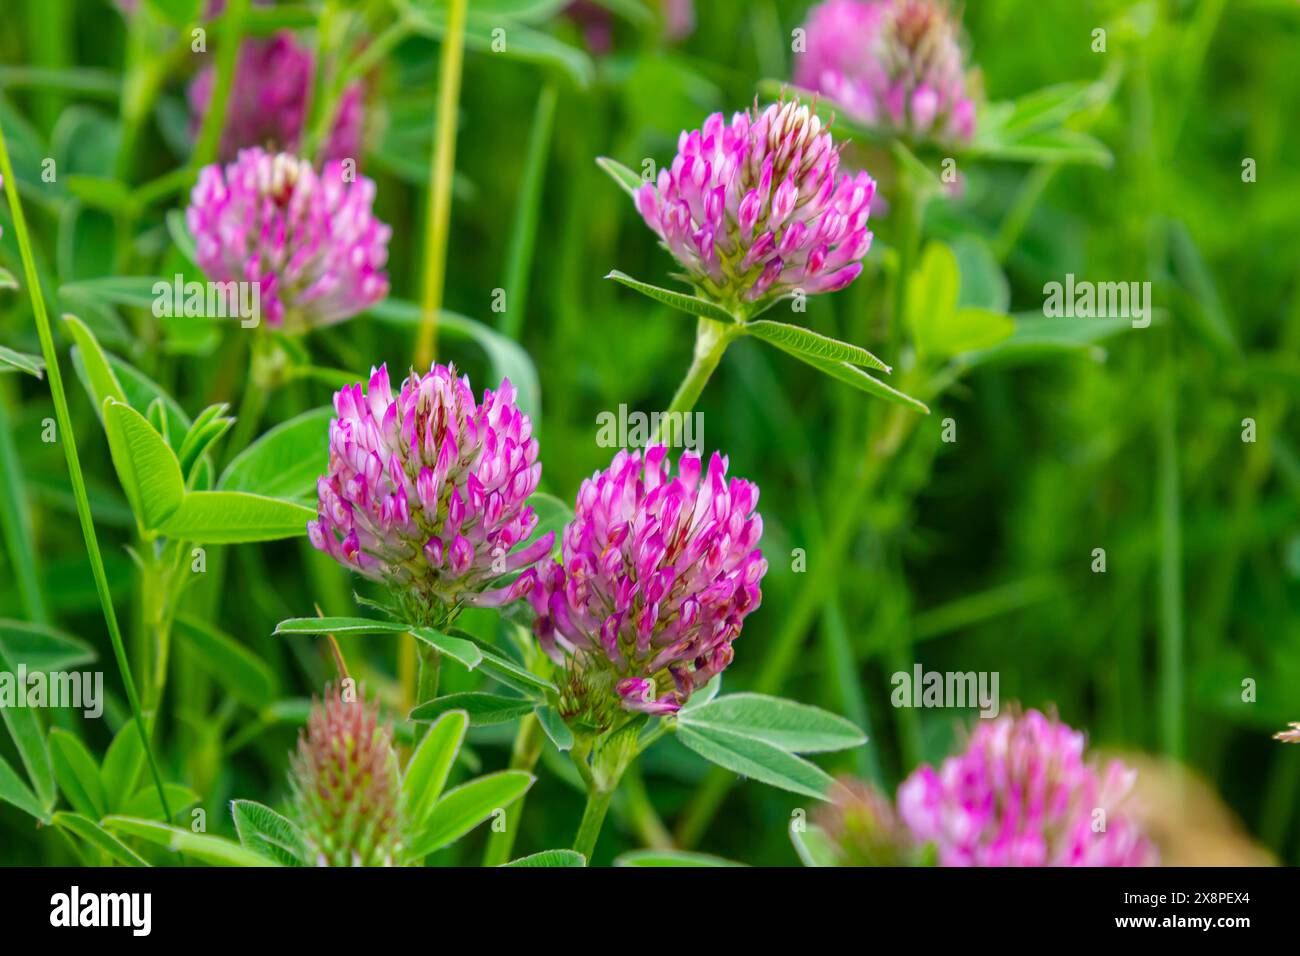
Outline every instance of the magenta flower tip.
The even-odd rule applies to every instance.
[[[259,292],[260,315],[271,326],[295,330],[341,322],[382,300],[388,293],[387,258],[391,229],[372,215],[375,185],[366,177],[353,177],[341,163],[331,161],[319,173],[305,160],[286,153],[273,154],[256,147],[241,151],[235,161],[224,167],[215,164],[204,168],[192,193],[186,221],[195,240],[198,263],[212,281],[253,283]]]
[[[682,132],[675,160],[660,171],[656,182],[642,185],[634,195],[637,210],[687,272],[701,293],[742,315],[757,303],[799,291],[809,294],[840,290],[855,278],[873,239],[867,223],[876,182],[864,171],[837,176],[840,152],[810,107],[792,101],[771,104],[762,111],[736,113],[728,124],[721,113],[710,115],[701,129]]]
[[[943,144],[969,142],[975,132],[976,104],[958,40],[958,23],[945,0],[827,0],[812,9],[805,24],[806,48],[796,59],[794,79],[798,85],[827,95],[859,122],[920,141],[931,141]]]
[[[388,583],[413,619],[429,624],[460,605],[497,606],[531,595],[538,577],[531,566],[552,552],[554,533],[525,544],[539,521],[528,502],[542,475],[530,418],[515,405],[515,390],[506,379],[497,391],[485,390],[481,404],[476,402],[467,377],[458,377],[453,366],[434,365],[426,375],[410,374],[395,397],[385,365],[373,370],[367,387],[359,383],[341,389],[334,398],[336,417],[330,424],[329,473],[318,480],[318,518],[307,526],[312,544],[360,574]],[[488,585],[514,572],[520,572],[512,582],[490,590]]]

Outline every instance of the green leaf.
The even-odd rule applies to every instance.
[[[127,866],[141,867],[149,865],[146,861],[97,823],[79,814],[64,812],[59,812],[53,816],[52,823],[67,830],[97,849],[103,851],[119,864]]]
[[[159,821],[165,820],[162,806],[157,789],[151,785],[134,793],[118,811],[121,815],[144,819]],[[191,789],[180,784],[166,783],[164,787],[169,807],[176,818],[180,817],[183,810],[199,802],[199,796]]]
[[[704,298],[663,288],[639,281],[619,271],[615,270],[606,275],[606,279],[612,279],[633,290],[682,312],[711,319],[728,324],[734,324],[737,320],[722,307]]]
[[[955,238],[950,245],[958,266],[960,285],[956,306],[980,308],[999,313],[1006,313],[1010,300],[1009,282],[988,243],[982,238],[972,233]]]
[[[55,782],[45,736],[33,708],[0,707],[0,716],[6,725],[41,806],[48,810],[53,808],[56,799]],[[10,659],[4,643],[0,641],[0,672],[16,674],[17,670]]]
[[[417,829],[421,827],[439,800],[451,769],[459,752],[469,724],[468,715],[462,711],[450,711],[443,714],[429,729],[407,765],[402,781],[402,791],[410,825]]]
[[[196,860],[220,866],[255,867],[280,865],[277,861],[224,838],[198,833],[155,821],[126,816],[111,816],[102,821],[104,826],[113,831],[149,842]]]
[[[576,851],[565,849],[554,849],[541,851],[500,865],[506,867],[583,867],[587,865],[585,857]]]
[[[273,703],[278,694],[278,683],[275,673],[262,659],[230,637],[197,618],[181,615],[175,622],[175,634],[196,658],[204,670],[230,695],[253,709],[260,709]]]
[[[98,765],[85,746],[78,738],[60,728],[53,728],[49,735],[50,755],[55,776],[61,790],[71,806],[80,813],[93,819],[99,819],[108,813],[107,802]]]
[[[287,619],[278,623],[273,633],[277,635],[319,634],[351,634],[406,633],[410,626],[392,621],[354,617],[309,617]]]
[[[549,739],[559,751],[566,752],[574,746],[575,739],[572,731],[553,707],[548,705],[537,708],[537,717],[541,726]]]
[[[16,278],[6,269],[0,268],[0,289],[14,290],[18,290],[20,286]]]
[[[739,693],[719,697],[705,705],[686,712],[679,717],[679,723],[695,727],[720,729],[758,739],[792,753],[830,752],[861,746],[867,739],[860,729],[846,719],[815,707],[780,698],[754,693]]]
[[[287,866],[302,866],[310,860],[304,836],[297,825],[269,807],[254,801],[237,799],[231,802],[232,814],[240,842],[244,847]]]
[[[306,534],[306,524],[317,516],[314,510],[293,502],[236,491],[199,491],[186,493],[179,508],[161,525],[160,530],[171,537],[203,544],[226,544],[274,540]]]
[[[104,400],[103,418],[112,459],[122,487],[143,531],[156,533],[181,506],[185,495],[184,482],[177,457],[159,434],[140,413],[120,400],[110,397]]]
[[[414,841],[412,855],[418,859],[457,840],[494,814],[510,805],[530,788],[535,779],[532,774],[518,770],[505,770],[478,778],[450,791],[438,801],[419,836]]]
[[[101,767],[100,772],[108,812],[121,812],[132,794],[136,792],[136,785],[145,761],[141,738],[133,718],[122,726],[110,744]]]
[[[481,642],[476,642],[482,657],[480,668],[498,681],[528,696],[536,697],[539,691],[543,692],[556,690],[553,684],[533,674],[525,668],[483,646]]]
[[[923,414],[929,414],[929,408],[922,402],[886,384],[855,367],[844,362],[822,360],[778,345],[794,357],[823,373],[870,395],[897,404],[909,407]]]
[[[10,803],[39,820],[49,821],[48,812],[41,807],[40,803],[27,785],[1,756],[0,759],[0,800]]]
[[[0,645],[11,659],[23,662],[29,672],[40,671],[71,670],[96,660],[98,655],[91,645],[53,626],[5,619],[0,619]]]
[[[291,499],[310,496],[315,490],[317,479],[328,470],[329,423],[334,414],[332,407],[324,407],[306,412],[269,430],[232,460],[218,483],[218,489],[249,492],[276,498]]]
[[[1001,141],[988,140],[973,144],[970,151],[973,155],[989,159],[1035,163],[1081,163],[1107,167],[1113,164],[1113,156],[1106,146],[1088,133],[1066,128],[1053,128],[1016,135]]]
[[[746,323],[744,327],[745,332],[778,346],[788,352],[801,354],[824,360],[845,362],[854,365],[872,368],[888,373],[892,370],[878,358],[866,350],[799,326],[767,320],[757,320]]]
[[[194,240],[190,233],[186,222],[184,213],[178,209],[171,209],[166,215],[165,220],[169,235],[173,243],[183,256],[191,263],[197,265],[197,252]]]
[[[469,717],[472,726],[486,726],[509,722],[532,711],[536,705],[535,701],[514,697],[475,692],[446,695],[423,703],[412,710],[409,716],[412,721],[432,721],[450,710],[464,710]]]
[[[622,854],[615,859],[614,865],[620,867],[741,867],[745,864],[712,855],[685,851],[643,849],[632,851]]]
[[[635,197],[636,192],[645,182],[632,170],[612,158],[602,156],[596,159],[597,165],[613,179],[615,183],[631,197]]]
[[[81,280],[64,284],[59,288],[59,296],[61,300],[78,302],[101,307],[106,304],[118,305],[152,311],[156,295],[153,289],[160,283],[171,285],[167,280],[152,276],[108,276],[100,278]]]
[[[434,629],[425,627],[412,627],[409,632],[416,638],[434,647],[442,653],[455,660],[467,669],[472,670],[482,662],[484,655],[478,646],[469,640],[444,634]]]
[[[63,321],[70,332],[80,356],[93,406],[102,419],[103,403],[109,397],[126,404],[127,397],[110,364],[107,356],[87,326],[74,315],[63,315]]]
[[[1014,333],[1014,323],[1008,316],[978,308],[958,308],[961,279],[957,258],[947,245],[934,241],[927,245],[918,268],[908,279],[907,319],[918,353],[923,356],[942,358],[990,347]]]
[[[0,345],[0,372],[15,370],[27,373],[38,379],[42,379],[44,372],[44,360],[38,356],[18,352]]]
[[[800,860],[807,867],[833,867],[838,865],[838,857],[834,843],[820,827],[810,823],[806,824],[802,831],[796,828],[793,820],[789,830],[791,841]]]
[[[188,479],[194,472],[194,468],[198,461],[207,451],[234,423],[234,419],[224,414],[230,407],[223,402],[206,407],[195,420],[184,437],[177,452],[183,473]]]
[[[189,25],[197,18],[202,0],[146,0],[149,7],[174,26],[181,27]]]
[[[710,762],[733,772],[782,789],[823,800],[832,780],[826,773],[813,764],[762,740],[714,727],[702,727],[679,723],[676,734],[683,744]]]
[[[1007,365],[1038,361],[1068,355],[1085,354],[1099,359],[1105,356],[1096,343],[1132,328],[1130,318],[1081,318],[1029,316],[1018,315],[1014,320],[1015,328],[1011,335],[991,347],[956,356],[955,362],[962,367],[970,368],[988,365]]]

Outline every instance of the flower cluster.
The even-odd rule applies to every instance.
[[[377,705],[346,699],[337,688],[327,688],[324,701],[315,703],[292,760],[291,781],[298,818],[311,856],[318,866],[390,866],[400,864],[405,841],[398,766],[390,727],[380,724]]]
[[[792,101],[735,114],[728,125],[721,113],[710,116],[700,130],[683,131],[672,165],[660,170],[656,183],[645,183],[635,194],[637,210],[684,268],[701,293],[740,313],[749,310],[750,304],[800,290],[807,294],[840,290],[858,276],[873,236],[866,225],[876,184],[865,171],[837,176],[839,152],[820,120],[808,107]]]
[[[394,398],[385,366],[373,371],[366,391],[360,383],[342,389],[333,398],[337,417],[330,424],[329,473],[318,480],[318,518],[307,525],[311,544],[352,569],[391,586],[409,619],[424,623],[438,622],[459,605],[498,606],[526,595],[536,577],[530,566],[552,551],[554,532],[520,549],[539,523],[527,499],[536,490],[541,472],[531,421],[515,404],[515,390],[508,380],[477,404],[467,378],[457,377],[454,367],[435,365],[423,376],[412,372]],[[493,580],[513,571],[523,571],[512,583],[486,591]]]
[[[314,72],[313,52],[298,43],[290,32],[281,32],[273,37],[248,39],[241,45],[222,132],[220,156],[223,161],[232,159],[243,147],[267,146],[294,153],[300,148]],[[329,137],[322,145],[321,156],[327,161],[359,158],[364,125],[363,87],[355,82],[343,92]],[[197,74],[186,93],[194,116],[194,130],[199,129],[210,102],[215,81],[215,69],[210,64]]]
[[[898,812],[916,841],[934,844],[942,866],[1137,866],[1154,864],[1156,851],[1139,827],[1120,810],[1134,782],[1134,773],[1116,760],[1100,771],[1085,760],[1085,735],[1032,709],[1021,716],[1006,715],[978,724],[964,753],[946,759],[938,770],[923,765],[899,787]]]
[[[755,484],[726,476],[727,460],[715,452],[704,475],[698,454],[683,452],[676,477],[670,477],[664,446],[652,446],[644,452],[619,451],[608,469],[582,482],[573,520],[564,530],[561,562],[551,561],[539,568],[539,585],[529,597],[538,616],[534,630],[545,652],[568,670],[560,706],[563,716],[605,730],[619,709],[654,714],[672,714],[701,686],[729,665],[744,618],[761,604],[760,582],[768,567],[758,547],[762,532]]]
[[[385,266],[391,229],[372,215],[375,185],[365,177],[353,179],[339,162],[328,163],[319,175],[307,161],[286,153],[274,154],[256,148],[241,151],[234,162],[224,167],[216,164],[203,168],[192,194],[186,222],[196,242],[197,260],[210,279],[222,282],[245,281],[258,284],[261,314],[269,325],[294,331],[341,322],[383,299],[389,290]]]
[[[975,132],[976,106],[968,86],[963,55],[957,39],[957,27],[944,0],[828,0],[811,10],[806,26],[806,49],[796,58],[795,83],[833,98],[852,118],[869,125],[905,135],[917,141],[931,140],[942,143],[969,141]]]

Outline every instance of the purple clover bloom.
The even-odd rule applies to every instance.
[[[676,476],[670,476],[664,446],[652,446],[644,452],[619,451],[608,469],[583,482],[577,497],[575,516],[563,532],[562,562],[550,561],[539,567],[539,585],[529,597],[537,615],[534,630],[545,653],[568,670],[559,705],[563,715],[606,730],[619,710],[661,715],[676,712],[692,693],[729,665],[744,618],[761,603],[760,582],[768,567],[758,547],[763,525],[757,510],[758,488],[746,480],[726,477],[727,460],[715,452],[704,474],[698,454],[682,453]]]
[[[228,162],[242,149],[259,146],[295,153],[300,148],[315,68],[313,52],[298,44],[291,32],[282,32],[273,37],[246,39],[240,48],[221,139],[220,158]],[[364,130],[363,86],[353,82],[342,94],[333,126],[320,154],[324,160],[359,160]],[[215,68],[209,64],[195,76],[186,94],[193,114],[193,128],[197,132],[207,111],[215,81]]]
[[[289,154],[272,154],[256,148],[242,151],[234,162],[223,168],[216,163],[202,169],[187,211],[187,223],[196,243],[198,263],[210,279],[219,282],[244,281],[259,284],[261,314],[270,326],[295,331],[342,322],[385,298],[389,282],[384,270],[391,229],[372,215],[375,186],[367,177],[351,178],[341,163],[331,162],[318,174],[307,161]]]
[[[424,376],[412,372],[394,397],[385,365],[372,372],[367,390],[360,383],[340,389],[333,400],[337,418],[330,425],[329,473],[318,480],[318,519],[307,525],[311,544],[353,570],[389,585],[409,618],[422,624],[442,621],[460,605],[499,606],[525,596],[536,582],[532,565],[553,550],[553,531],[522,548],[539,521],[527,499],[536,489],[542,471],[530,419],[515,405],[515,391],[508,379],[476,403],[467,377],[457,377],[454,367],[436,365]],[[497,577],[522,570],[512,583],[487,590]]]
[[[873,235],[866,226],[876,182],[864,171],[836,177],[840,156],[831,136],[808,107],[792,101],[735,114],[729,125],[720,113],[711,115],[700,130],[682,131],[672,165],[661,169],[656,183],[644,183],[635,194],[637,209],[703,294],[737,313],[751,310],[752,304],[800,290],[807,294],[840,290],[858,277]]]
[[[1116,759],[1100,771],[1085,759],[1085,735],[1033,709],[1019,716],[1009,714],[979,722],[964,752],[946,759],[938,770],[923,765],[900,786],[897,799],[900,816],[918,842],[934,844],[942,866],[1154,866],[1157,852],[1141,830],[1120,808],[1133,786],[1136,774]]]
[[[828,0],[811,9],[806,25],[806,50],[796,58],[795,83],[830,97],[855,120],[864,124],[904,135],[916,141],[963,143],[973,138],[977,108],[969,89],[955,21],[944,0]]]

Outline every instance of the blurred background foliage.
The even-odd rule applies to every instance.
[[[1300,283],[1296,241],[1300,218],[1300,73],[1290,67],[1300,38],[1300,4],[1283,0],[1052,3],[968,0],[962,17],[988,98],[1004,101],[1062,81],[1104,81],[1110,97],[1074,118],[1114,154],[1111,166],[961,162],[962,193],[930,205],[924,232],[998,264],[1013,313],[1039,313],[1047,281],[1152,281],[1157,314],[1152,326],[1049,355],[987,363],[965,374],[890,450],[867,442],[889,409],[747,339],[732,348],[702,399],[705,447],[729,454],[732,471],[760,484],[770,573],[725,679],[729,690],[764,689],[841,712],[868,730],[870,744],[822,765],[894,786],[919,760],[939,761],[974,713],[892,709],[890,675],[919,661],[929,670],[998,671],[1002,699],[1055,710],[1105,749],[1174,757],[1206,781],[1213,810],[1188,815],[1166,847],[1244,825],[1229,858],[1300,860],[1300,751],[1270,737],[1300,715]],[[474,12],[524,11],[519,49],[504,57],[471,45],[465,60],[445,308],[518,338],[527,354],[443,327],[438,358],[457,362],[480,390],[501,374],[536,376],[544,489],[565,500],[612,452],[595,444],[599,412],[664,408],[690,360],[693,321],[601,278],[612,268],[664,286],[673,265],[594,157],[610,155],[633,169],[671,159],[679,130],[753,103],[760,80],[790,76],[790,31],[802,22],[806,2],[698,0],[691,34],[668,40],[654,3],[612,1],[610,45],[599,51],[561,3],[472,2]],[[238,329],[154,318],[135,299],[76,282],[183,269],[164,218],[182,197],[150,203],[125,231],[103,179],[139,188],[184,164],[189,152],[184,88],[199,58],[179,57],[124,169],[118,96],[126,32],[113,6],[90,0],[16,0],[0,16],[0,112],[55,308],[80,314],[105,344],[171,391],[191,417],[216,398],[238,406],[245,352]],[[167,776],[193,788],[215,832],[231,833],[228,800],[248,796],[276,806],[286,796],[286,762],[309,698],[332,672],[325,648],[270,636],[277,620],[309,612],[354,613],[351,581],[303,540],[231,548],[220,588],[198,584],[185,605],[256,654],[264,686],[239,694],[183,639],[157,733]],[[97,654],[113,699],[103,722],[58,710],[49,717],[101,754],[125,715],[60,449],[39,439],[52,408],[45,381],[0,374],[0,427],[8,512],[29,521],[45,613]],[[787,824],[807,800],[717,774],[670,738],[653,748],[618,800],[596,862],[676,831],[686,844],[751,863],[795,864]],[[395,298],[418,299],[425,184],[436,103],[437,41],[418,36],[402,44],[370,78],[370,147],[360,168],[378,181],[377,213],[394,227],[390,268]],[[90,402],[70,383],[78,440],[118,608],[128,625],[140,598],[127,550],[132,522]],[[865,275],[846,292],[809,301],[806,324],[898,359],[889,324],[889,224],[884,214]],[[383,360],[396,372],[410,365],[414,327],[383,309],[308,339],[316,364],[362,374]],[[582,805],[571,774],[548,752],[523,817],[517,852],[569,845]],[[68,843],[0,803],[0,863],[74,863]],[[352,671],[393,704],[399,665],[394,643],[373,637],[342,641]],[[38,351],[27,297],[0,289],[0,342],[23,352]],[[305,378],[276,393],[265,424],[329,402],[330,385]],[[506,764],[511,727],[473,730],[470,770]],[[0,618],[27,618],[10,548],[0,552]],[[1150,792],[1172,802],[1182,776],[1150,762]],[[20,272],[8,207],[1,211],[0,266]],[[482,832],[439,857],[446,863],[479,861]],[[552,135],[530,151],[535,120],[554,100]],[[444,668],[445,692],[474,688],[479,678]],[[535,218],[519,213],[531,176],[540,192]],[[863,508],[849,491],[866,469],[874,484]],[[887,184],[889,156],[858,155]],[[38,70],[64,70],[66,83],[40,85]],[[58,181],[41,182],[42,158],[56,159]],[[1092,51],[1094,29],[1107,29],[1106,53]],[[1106,549],[1106,573],[1093,573],[1095,548]],[[1244,418],[1256,421],[1256,442],[1242,441]],[[506,312],[492,311],[497,288],[506,289]],[[951,417],[957,441],[940,440]]]

